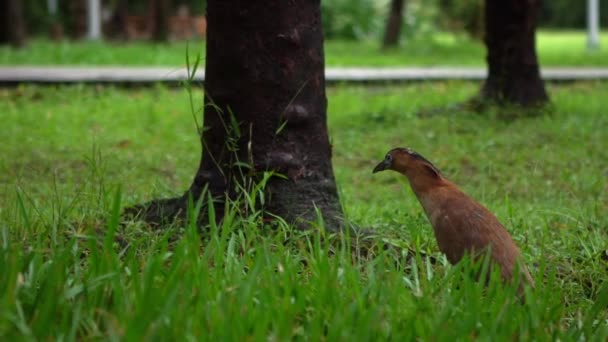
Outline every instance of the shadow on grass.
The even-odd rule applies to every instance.
[[[450,115],[456,113],[470,113],[489,116],[496,119],[508,122],[521,119],[551,115],[557,110],[552,102],[540,103],[530,106],[525,107],[517,104],[508,103],[501,101],[491,100],[485,99],[479,96],[475,96],[462,102],[455,103],[440,107],[426,108],[422,108],[417,112],[417,116],[423,118],[437,116]]]

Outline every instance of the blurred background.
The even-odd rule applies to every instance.
[[[608,341],[608,73],[608,31],[598,28],[608,26],[608,1],[592,0],[543,0],[534,41],[543,82],[531,67],[513,63],[497,70],[518,82],[498,82],[532,107],[525,108],[505,102],[507,91],[486,91],[485,2],[499,7],[487,19],[491,37],[497,23],[524,16],[538,2],[529,0],[322,0],[325,67],[348,77],[333,81],[319,97],[299,96],[307,81],[291,95],[282,113],[268,111],[267,130],[278,135],[286,125],[285,114],[291,106],[299,117],[301,102],[327,97],[327,123],[332,147],[331,162],[346,220],[379,233],[378,246],[394,245],[417,253],[415,259],[382,251],[371,259],[353,263],[347,248],[325,247],[326,238],[307,241],[274,228],[256,208],[258,186],[243,208],[202,240],[196,230],[177,225],[166,231],[118,218],[121,207],[183,195],[199,171],[204,127],[204,84],[190,74],[204,65],[207,25],[204,0],[0,0],[0,325],[0,340],[60,340],[139,340],[178,340],[210,335],[209,340],[459,340],[522,340]],[[432,229],[402,176],[393,175],[372,176],[372,168],[394,146],[410,146],[428,158],[466,192],[489,208],[506,225],[522,252],[539,287],[527,305],[505,305],[503,292],[478,290],[441,256]],[[369,83],[375,73],[401,77]],[[502,15],[502,8],[516,8],[517,15]],[[284,158],[280,143],[271,154]],[[489,94],[498,101],[494,104],[479,96]],[[550,101],[540,107],[527,99]],[[231,127],[236,117],[229,106]],[[242,98],[261,93],[256,89]]]
[[[72,40],[95,39],[122,41],[146,40],[163,41],[176,41],[204,37],[206,32],[205,0],[5,0],[0,20],[4,24],[0,33],[0,41],[22,47],[30,39]],[[424,39],[441,32],[460,33],[476,40],[483,39],[483,0],[332,0],[322,1],[323,21],[326,40],[376,40],[386,47],[401,44],[409,40]],[[543,2],[539,23],[540,29],[584,30],[587,22],[587,1],[552,0]],[[608,6],[599,7],[599,22],[608,22]]]

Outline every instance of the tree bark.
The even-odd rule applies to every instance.
[[[341,228],[341,210],[331,162],[331,147],[327,132],[323,40],[319,0],[269,0],[262,6],[250,0],[207,0],[208,26],[206,48],[204,129],[201,138],[203,149],[200,165],[190,188],[182,198],[198,198],[206,188],[217,201],[216,216],[221,217],[224,199],[237,199],[239,186],[246,188],[249,180],[259,180],[264,172],[272,171],[284,175],[270,178],[265,188],[264,211],[270,219],[272,214],[282,217],[289,223],[304,229],[317,219],[317,212],[322,215],[327,230],[336,231]],[[168,201],[160,206],[172,206]]]
[[[485,27],[486,31],[484,40],[487,48],[488,75],[481,91],[481,99],[504,103],[510,103],[525,106],[532,106],[542,104],[548,101],[548,97],[540,73],[535,46],[535,31],[538,12],[541,4],[541,0],[485,0]]]
[[[402,13],[404,5],[404,0],[391,0],[389,14],[387,20],[383,42],[383,47],[384,49],[393,47],[397,46],[399,41],[402,23]]]
[[[0,9],[0,44],[8,43],[14,47],[19,48],[24,46],[26,41],[26,36],[25,23],[22,4],[21,0],[4,0],[0,2],[2,5]]]

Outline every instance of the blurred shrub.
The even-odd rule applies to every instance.
[[[52,24],[60,23],[66,32],[70,32],[76,20],[80,19],[86,21],[86,18],[74,18],[74,12],[76,5],[86,17],[86,4],[84,0],[58,0],[58,13],[53,17],[49,15],[47,4],[47,0],[26,0],[24,3],[24,10],[27,30],[29,34],[39,34],[46,35]],[[148,10],[149,0],[101,0],[103,8],[113,11],[118,7],[120,1],[125,1],[130,14],[135,15],[146,15]],[[201,14],[206,12],[206,0],[172,0],[171,3],[174,9],[183,4],[188,6],[191,14]]]
[[[464,30],[471,36],[479,38],[483,36],[483,6],[484,0],[439,0],[439,8],[440,22],[443,29],[452,30]],[[586,0],[543,0],[538,23],[540,27],[571,29],[584,29],[586,26]],[[600,22],[604,23],[608,22],[608,6],[600,6]]]
[[[404,17],[402,28],[402,37],[417,38],[430,34],[439,29],[453,31],[463,31],[476,38],[483,37],[483,4],[485,0],[405,0]],[[384,30],[390,0],[321,0],[323,26],[326,38],[333,39],[360,39],[370,37],[378,38]],[[73,7],[77,4],[84,7],[85,0],[59,0],[59,14],[53,18],[48,15],[47,0],[25,0],[24,10],[28,32],[32,34],[45,34],[53,23],[61,23],[67,32],[75,23]],[[573,28],[584,29],[586,21],[586,0],[544,0],[539,19],[539,26],[554,28]],[[171,0],[175,9],[182,4],[187,4],[193,14],[205,13],[206,0]],[[149,0],[126,0],[130,14],[146,15]],[[608,6],[600,6],[600,23],[608,23]],[[105,8],[115,9],[120,0],[102,0]]]
[[[575,1],[569,0],[544,0],[539,19],[540,26],[554,28],[577,28],[582,29],[586,27],[586,16],[587,0],[581,0]],[[600,1],[600,23],[608,23],[608,4],[604,1]]]
[[[380,17],[379,2],[372,0],[327,0],[321,1],[322,19],[325,38],[356,39],[360,39],[370,35],[378,33],[381,25],[384,19]]]
[[[404,19],[402,27],[402,37],[409,39],[426,39],[430,35],[439,29],[437,23],[439,16],[437,0],[405,0]]]
[[[379,38],[384,31],[390,6],[390,0],[326,0],[321,2],[323,27],[326,39],[348,39],[355,40],[372,37]],[[404,6],[401,36],[407,38],[414,38],[434,32],[437,28],[436,24],[438,17],[436,0],[404,0]]]
[[[61,9],[59,9],[59,13],[54,18],[49,15],[46,0],[28,0],[23,3],[24,8],[23,9],[25,17],[25,21],[27,29],[28,34],[37,33],[48,30],[49,26],[55,21],[60,21],[61,17]]]
[[[439,0],[438,2],[441,27],[445,30],[454,31],[464,31],[470,36],[477,39],[481,39],[483,37],[484,27],[484,16],[483,9],[484,0]]]
[[[182,5],[186,5],[189,9],[191,14],[202,14],[206,12],[206,0],[170,0],[171,6],[174,10]],[[130,14],[144,15],[148,12],[149,4],[150,0],[126,0],[129,11]],[[109,0],[104,2],[111,8],[115,8],[118,4],[118,0]]]

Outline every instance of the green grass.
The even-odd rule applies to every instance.
[[[326,64],[330,66],[483,66],[485,62],[485,48],[481,42],[471,40],[462,35],[440,33],[430,37],[424,37],[403,42],[398,49],[383,52],[379,50],[379,43],[375,39],[359,42],[330,40],[325,43]],[[35,39],[30,42],[27,48],[18,51],[7,47],[0,47],[0,65],[156,65],[175,66],[184,65],[183,52],[186,46],[185,42],[162,44],[143,42],[121,43],[80,41],[76,42],[64,41],[57,43],[46,40]],[[541,66],[608,66],[608,33],[603,32],[601,36],[601,46],[599,50],[590,52],[586,50],[586,36],[584,31],[540,31],[537,36],[538,50]],[[204,41],[191,42],[191,50],[199,50],[204,57]]]
[[[465,340],[469,339],[604,340],[608,337],[608,261],[608,149],[607,83],[588,83],[548,86],[556,107],[554,113],[507,121],[499,119],[495,113],[480,115],[459,111],[436,115],[419,115],[420,110],[466,100],[479,86],[471,83],[433,83],[394,87],[328,89],[329,122],[334,150],[333,162],[346,214],[353,223],[371,227],[394,242],[439,258],[436,264],[422,255],[409,259],[387,251],[368,258],[352,258],[346,243],[330,243],[315,231],[308,234],[290,232],[288,227],[269,228],[255,215],[241,215],[235,207],[222,225],[201,238],[191,223],[152,233],[137,223],[117,224],[119,208],[158,197],[180,194],[188,185],[198,165],[200,150],[186,92],[162,87],[126,90],[110,87],[33,87],[0,90],[0,111],[4,129],[0,130],[0,311],[0,336],[4,339],[107,339],[354,340]],[[450,178],[496,213],[519,244],[538,286],[523,305],[515,301],[514,290],[493,281],[487,290],[464,275],[468,265],[449,266],[437,249],[432,230],[406,183],[396,173],[371,174],[372,167],[394,146],[410,146],[433,161]]]

